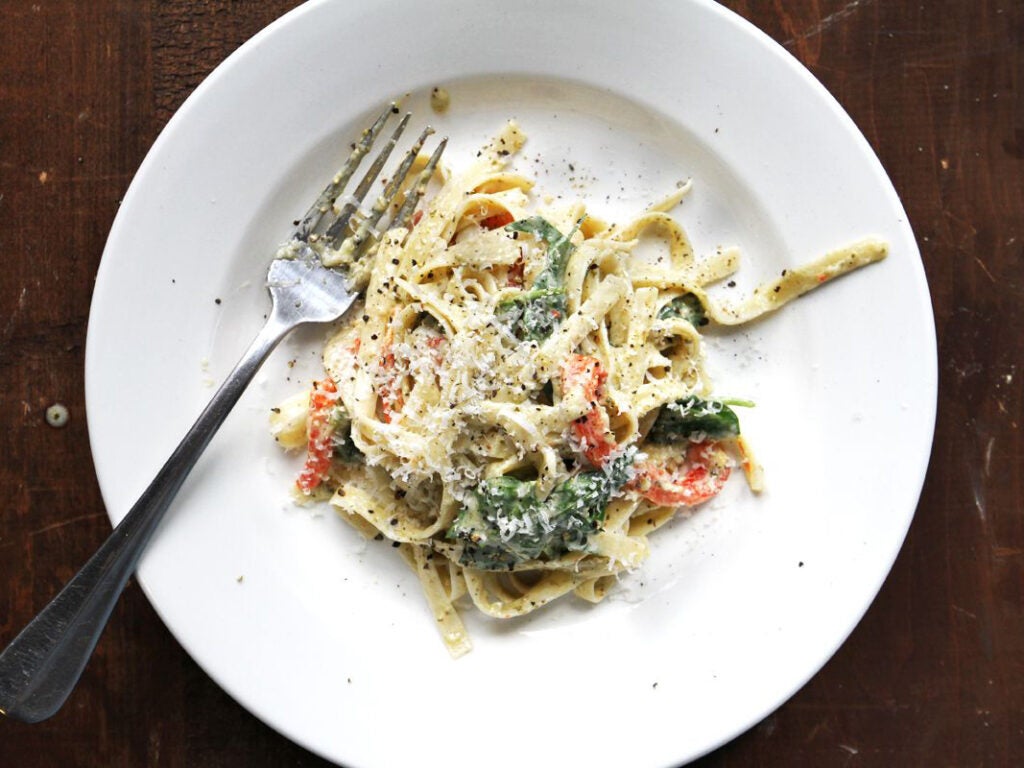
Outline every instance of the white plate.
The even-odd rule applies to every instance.
[[[299,334],[276,352],[197,467],[141,564],[139,582],[183,647],[240,703],[299,743],[350,768],[377,766],[517,766],[549,762],[593,766],[664,766],[692,759],[746,729],[783,702],[825,663],[861,617],[887,574],[912,518],[929,455],[936,395],[936,351],[928,292],[913,235],[892,186],[862,136],[827,92],[783,50],[738,17],[704,0],[638,3],[434,2],[311,3],[284,17],[231,56],[189,99],[158,139],[127,193],[103,256],[90,319],[86,374],[90,431],[99,480],[113,521],[125,514],[257,330],[269,303],[261,284],[269,255],[336,164],[354,133],[384,101],[408,91],[418,120],[431,120],[453,139],[446,158],[457,166],[507,117],[517,117],[530,138],[522,165],[546,191],[583,196],[606,219],[627,214],[692,176],[696,191],[677,211],[700,251],[737,243],[745,251],[741,287],[865,234],[889,239],[890,259],[823,288],[741,334],[714,336],[710,363],[722,392],[757,400],[744,425],[766,468],[767,491],[756,499],[734,482],[728,499],[654,536],[652,560],[603,605],[556,604],[530,618],[500,624],[469,614],[475,651],[460,661],[449,660],[412,575],[385,544],[365,544],[335,516],[290,507],[286,491],[298,459],[278,455],[266,433],[266,410],[314,376],[322,328]],[[423,96],[436,84],[450,89],[453,105],[445,116],[432,116]]]

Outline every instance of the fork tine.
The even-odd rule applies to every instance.
[[[398,102],[391,102],[370,127],[364,130],[359,142],[353,147],[351,153],[340,170],[332,179],[296,226],[292,236],[294,240],[306,241],[326,213],[332,209],[335,199],[351,178],[362,159],[369,151],[390,116],[398,112]]]
[[[393,150],[411,118],[411,113],[406,113],[386,144],[378,154],[354,191],[345,203],[338,216],[328,227],[323,236],[329,244],[336,241],[348,225],[351,218],[362,202]]]
[[[428,125],[419,136],[406,154],[401,160],[401,164],[395,170],[381,195],[375,202],[364,220],[359,223],[359,229],[354,234],[353,246],[356,251],[366,240],[368,235],[376,226],[381,217],[398,194],[411,169],[419,156],[424,144],[429,136],[435,131]]]
[[[367,235],[375,226],[399,192],[412,166],[420,152],[427,138],[435,131],[428,125],[406,153],[401,163],[392,175],[382,194],[378,197],[369,213],[364,218],[349,244],[353,253],[365,240]],[[339,231],[334,234],[334,239],[327,242],[333,247],[337,247]]]
[[[418,177],[414,185],[394,219],[392,223],[393,228],[405,226],[419,201],[422,197],[446,147],[448,140],[446,136],[440,142],[424,168]]]

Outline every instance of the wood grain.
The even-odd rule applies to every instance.
[[[1021,436],[1024,326],[1024,5],[1016,0],[732,0],[726,4],[776,39],[817,76],[861,128],[897,187],[919,240],[935,309],[940,361],[940,402],[935,447],[917,515],[899,559],[868,614],[828,665],[780,709],[747,733],[698,762],[702,766],[1012,766],[1024,755],[1024,503]],[[92,285],[118,202],[158,132],[193,89],[222,59],[295,2],[10,0],[0,5],[0,495],[0,644],[13,636],[110,532],[91,462],[84,410],[84,344]],[[129,587],[72,700],[54,719],[34,727],[0,720],[0,766],[319,766],[327,764],[260,723],[221,691],[177,645],[133,582]],[[68,405],[72,421],[59,431],[45,425],[44,409],[56,401]]]

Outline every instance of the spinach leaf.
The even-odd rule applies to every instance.
[[[526,291],[498,305],[498,314],[503,316],[518,339],[526,341],[542,341],[550,336],[561,322],[567,312],[567,299],[563,288]]]
[[[329,426],[331,433],[332,458],[348,464],[363,463],[364,456],[354,443],[351,436],[351,421],[349,415],[340,400],[330,414]]]
[[[447,534],[447,538],[463,542],[460,564],[483,570],[507,570],[524,561],[553,559],[569,552],[585,550],[591,533],[600,530],[611,495],[626,482],[636,451],[630,450],[615,458],[605,470],[578,473],[555,488],[545,500],[537,497],[535,481],[522,481],[505,476],[482,481],[469,495]]]
[[[675,317],[683,317],[695,327],[707,325],[709,321],[705,309],[698,296],[691,291],[673,299],[661,308],[657,315],[658,319],[667,319]]]
[[[564,235],[544,218],[539,216],[535,216],[508,224],[505,228],[508,231],[530,234],[547,244],[547,263],[545,268],[535,281],[533,288],[542,290],[561,287],[564,280],[564,274],[569,255],[574,249],[571,238],[578,228],[581,220],[568,235]]]
[[[574,247],[571,240],[580,223],[566,236],[542,217],[536,216],[511,223],[504,228],[508,231],[529,234],[546,243],[546,265],[534,282],[531,288],[501,303],[497,309],[498,315],[503,315],[517,337],[522,340],[541,341],[549,337],[567,314],[567,302],[564,285],[566,265]]]
[[[739,418],[726,402],[702,399],[694,396],[664,405],[647,436],[653,443],[672,443],[690,439],[720,439],[738,436],[740,432]],[[734,401],[734,404],[747,404],[746,402]]]

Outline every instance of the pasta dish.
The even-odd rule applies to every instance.
[[[306,462],[294,486],[298,498],[326,500],[367,537],[389,539],[418,576],[447,647],[455,657],[471,649],[457,606],[471,604],[493,618],[524,615],[565,594],[600,602],[622,572],[637,568],[648,554],[648,534],[718,494],[733,473],[742,473],[755,492],[761,488],[761,472],[740,429],[739,415],[749,402],[717,398],[705,369],[701,330],[707,325],[736,326],[759,317],[833,278],[886,256],[886,244],[866,239],[784,272],[737,303],[726,303],[707,289],[739,269],[738,250],[723,248],[699,259],[670,211],[688,193],[689,183],[626,223],[606,224],[578,203],[556,207],[537,204],[530,180],[509,170],[510,161],[526,139],[516,124],[509,122],[458,176],[438,171],[439,189],[409,227],[381,234],[380,246],[359,260],[342,251],[323,250],[324,264],[345,269],[361,296],[323,349],[325,376],[272,411],[272,432],[282,447],[306,450]]]

